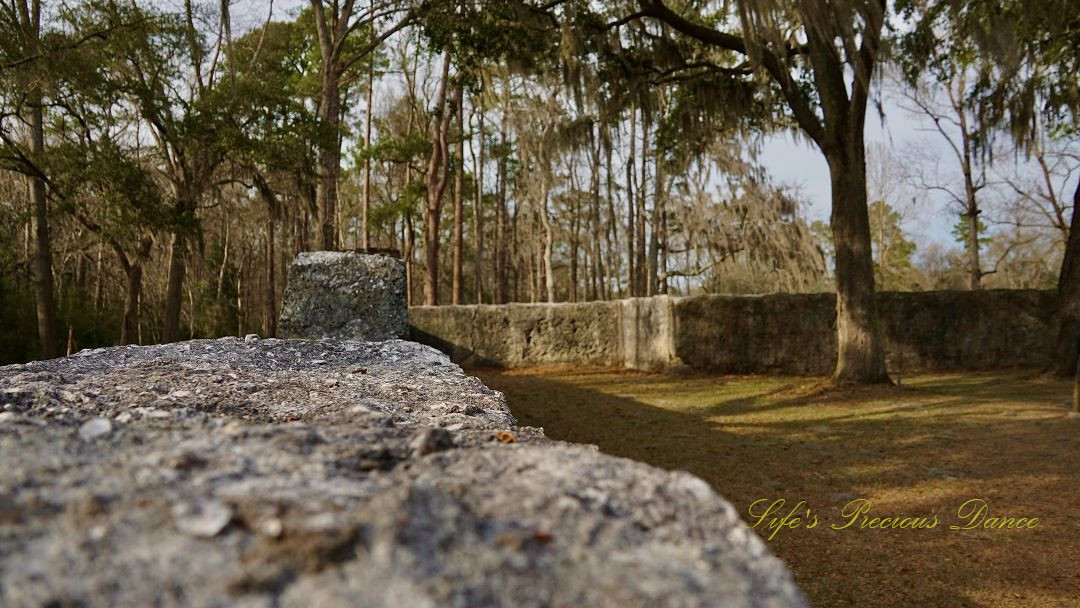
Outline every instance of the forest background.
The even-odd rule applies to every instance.
[[[0,16],[0,364],[56,355],[78,348],[253,333],[273,337],[288,264],[301,250],[374,248],[394,251],[406,261],[409,305],[580,301],[666,294],[840,291],[842,301],[857,304],[875,290],[1027,288],[1060,289],[1064,370],[1075,369],[1076,321],[1068,303],[1069,247],[1080,165],[1076,118],[1080,17],[1064,2],[906,1],[866,2],[448,2],[319,0],[287,3],[165,1],[156,2],[4,0]],[[873,311],[853,304],[842,344],[873,343]],[[885,376],[870,356],[845,377],[873,381]]]

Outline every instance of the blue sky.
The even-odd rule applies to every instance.
[[[828,167],[820,151],[808,140],[796,142],[788,133],[771,137],[765,141],[759,160],[779,182],[799,186],[804,200],[810,205],[803,211],[808,220],[828,220],[831,205]],[[880,119],[875,108],[869,109],[866,126],[866,142],[879,142],[894,151],[913,146],[927,148],[937,153],[946,153],[945,145],[939,134],[927,132],[931,127],[929,121],[912,115],[887,99],[884,103],[884,120]],[[921,246],[933,241],[946,245],[954,244],[949,232],[957,216],[940,197],[927,196],[904,226]]]

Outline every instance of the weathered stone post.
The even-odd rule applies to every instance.
[[[318,251],[300,253],[290,266],[287,286],[283,298],[279,328],[280,337],[313,339],[330,338],[369,341],[378,341],[407,337],[407,321],[404,262],[389,255]]]

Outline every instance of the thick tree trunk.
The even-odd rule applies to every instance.
[[[318,227],[318,244],[321,250],[332,251],[337,250],[337,231],[336,220],[338,197],[338,180],[340,172],[340,139],[339,135],[341,102],[339,76],[333,67],[324,67],[322,75],[321,97],[318,112],[318,117],[322,128],[318,149],[316,204]]]
[[[885,367],[883,338],[879,327],[874,284],[874,276],[866,192],[865,149],[860,135],[847,138],[846,145],[835,145],[827,155],[832,189],[832,208],[831,221],[836,253],[838,359],[833,381],[837,383],[891,383]]]
[[[35,298],[38,333],[42,357],[46,359],[61,356],[52,272],[53,265],[48,208],[46,194],[46,184],[42,178],[34,176],[29,178],[34,226],[34,250],[32,266],[32,276]],[[30,153],[37,160],[44,152],[44,128],[43,111],[39,99],[30,108]]]
[[[1078,182],[1073,198],[1073,209],[1068,238],[1059,277],[1057,300],[1058,337],[1056,341],[1052,366],[1060,375],[1067,376],[1077,368],[1078,352],[1080,345],[1080,211],[1080,182]]]

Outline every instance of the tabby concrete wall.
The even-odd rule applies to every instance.
[[[549,364],[611,365],[643,370],[666,370],[682,367],[728,373],[824,374],[833,369],[836,353],[834,294],[775,294],[762,296],[708,296],[638,298],[618,301],[569,304],[514,304],[498,306],[415,307],[409,310],[410,329],[415,340],[440,348],[464,364],[515,367]],[[977,292],[886,292],[878,295],[890,371],[897,373],[925,370],[965,370],[1010,367],[1039,367],[1047,363],[1053,337],[1052,292],[1031,290],[986,290]]]
[[[564,363],[630,367],[634,369],[665,370],[679,364],[674,353],[674,298],[662,296],[608,302],[414,307],[409,309],[410,332],[413,340],[439,348],[461,364],[515,367]]]

